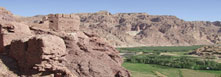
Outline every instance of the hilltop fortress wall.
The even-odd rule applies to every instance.
[[[80,20],[79,16],[72,14],[49,14],[48,16],[49,24],[49,28],[55,31],[66,31],[70,32],[77,31],[79,30]]]

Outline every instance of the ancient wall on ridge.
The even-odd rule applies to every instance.
[[[49,24],[49,28],[56,31],[75,31],[79,30],[80,20],[81,19],[77,16],[73,14],[49,14],[48,16]]]

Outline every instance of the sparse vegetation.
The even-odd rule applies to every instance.
[[[194,70],[184,69],[178,68],[174,68],[163,66],[153,64],[149,64],[133,63],[126,62],[122,65],[132,73],[132,77],[157,77],[157,75],[153,72],[156,71],[168,77],[220,77],[221,75],[221,71],[207,70]]]
[[[124,48],[117,48],[121,53],[128,52],[147,52],[151,53],[164,52],[184,52],[197,49],[198,48],[203,47],[200,45],[196,45],[198,46],[166,46],[160,47],[162,46],[154,47],[138,47]]]
[[[196,58],[184,56],[179,57],[173,56],[157,55],[136,55],[138,56],[133,56],[126,59],[126,62],[138,63],[149,64],[155,64],[159,65],[172,67],[177,68],[184,68],[198,70],[221,70],[221,63],[213,62],[215,61],[205,60],[200,60]]]
[[[199,57],[188,55],[189,52],[191,52],[196,49],[202,47],[200,46],[179,46],[181,47],[175,46],[171,46],[173,47],[145,47],[125,48],[118,48],[119,51],[123,53],[131,53],[144,52],[144,54],[131,56],[125,57],[125,63],[122,65],[126,68],[132,72],[133,77],[157,77],[156,72],[159,74],[169,77],[193,77],[197,76],[204,77],[217,77],[221,76],[221,63],[219,63],[215,62],[213,58],[206,59]]]

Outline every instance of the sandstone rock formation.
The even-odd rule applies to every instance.
[[[119,52],[109,45],[105,43],[102,39],[97,37],[94,35],[87,33],[79,32],[75,32],[77,33],[72,33],[68,34],[64,33],[60,34],[58,32],[58,36],[47,35],[38,35],[31,38],[27,38],[20,40],[14,40],[11,44],[9,55],[14,58],[15,58],[23,74],[28,75],[36,74],[41,73],[51,74],[56,73],[55,75],[65,75],[81,77],[128,77],[130,76],[128,71],[121,67],[121,65],[123,61],[119,55]],[[61,38],[57,37],[59,36],[63,38],[63,41]],[[51,72],[53,73],[48,73]]]
[[[11,69],[13,67],[8,65],[6,61],[0,63],[0,66],[4,66],[0,70],[7,70],[4,72],[0,72],[0,76],[9,76],[13,77],[17,76],[30,77],[37,77],[41,76],[54,77],[130,77],[130,73],[120,65],[124,62],[119,55],[119,52],[105,41],[105,40],[89,32],[79,31],[80,20],[77,15],[69,15],[67,16],[61,16],[61,18],[58,18],[58,21],[52,21],[55,23],[59,23],[58,25],[53,25],[49,23],[47,26],[52,26],[47,29],[43,29],[42,27],[31,26],[25,22],[19,21],[14,17],[15,21],[9,21],[5,20],[2,22],[0,22],[1,37],[0,42],[1,50],[0,55],[4,55],[6,57],[0,57],[0,62],[4,58],[10,59],[11,63],[14,63],[17,68]],[[69,21],[74,21],[71,25]],[[65,22],[60,24],[61,20]],[[52,28],[56,26],[58,28]]]
[[[16,77],[19,75],[15,74],[18,72],[17,68],[16,63],[12,58],[2,55],[0,55],[0,72],[1,70],[0,75],[2,77]]]
[[[63,40],[60,38],[55,36],[49,35],[39,35],[29,39],[27,38],[19,40],[14,40],[11,45],[9,53],[9,55],[17,61],[21,71],[21,74],[28,75],[36,74],[37,73],[42,72],[48,74],[46,73],[51,72],[55,73],[55,76],[62,75],[67,75],[71,77],[77,77],[73,75],[75,74],[70,73],[70,71],[61,63],[65,61],[64,56],[67,55],[66,51],[66,47]]]
[[[64,37],[67,49],[69,55],[65,56],[68,61],[66,65],[68,66],[70,70],[76,70],[71,72],[73,72],[77,74],[77,76],[82,77],[130,77],[129,72],[125,69],[121,67],[121,65],[123,62],[123,61],[119,55],[119,52],[114,48],[106,43],[100,38],[92,34],[79,32],[81,33],[75,33],[67,35]]]
[[[110,45],[109,46],[108,42],[115,46],[150,46],[193,45],[208,45],[218,43],[221,41],[221,25],[219,21],[214,22],[200,21],[185,21],[178,18],[174,16],[159,16],[149,15],[145,13],[124,13],[112,14],[108,12],[104,11],[93,13],[67,14],[54,14],[46,16],[22,17],[16,17],[11,13],[3,8],[0,8],[0,54],[6,56],[0,59],[3,61],[0,66],[4,66],[0,70],[8,70],[0,73],[0,76],[47,76],[56,76],[79,77],[130,77],[129,72],[121,66],[123,61],[119,55],[119,52]],[[3,58],[10,59],[11,62],[16,62],[14,66],[18,66],[13,72],[9,72],[13,70],[6,68],[11,68]],[[221,53],[216,51],[218,47],[206,47],[212,50],[212,55],[216,55]],[[199,54],[204,53],[202,50]]]
[[[11,41],[15,39],[18,39],[31,35],[31,30],[30,32],[29,26],[25,25],[26,24],[16,22],[14,16],[13,18],[13,14],[6,10],[2,8],[0,8],[0,37],[1,35],[0,40],[0,53],[3,52],[4,46],[6,46],[10,45]]]

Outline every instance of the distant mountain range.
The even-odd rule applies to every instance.
[[[221,41],[221,22],[219,21],[212,22],[206,21],[185,21],[176,17],[177,16],[159,15],[149,15],[145,13],[124,13],[112,14],[106,11],[99,11],[101,12],[91,13],[81,13],[75,14],[80,17],[81,21],[80,29],[87,32],[91,32],[96,34],[101,37],[105,38],[111,44],[116,47],[123,47],[144,46],[179,46],[200,45],[209,45],[217,43]],[[24,22],[32,26],[47,28],[48,21],[42,21],[43,15],[39,15],[37,16],[23,18],[25,17],[18,17],[19,22]],[[45,22],[40,24],[39,25],[40,22]]]

